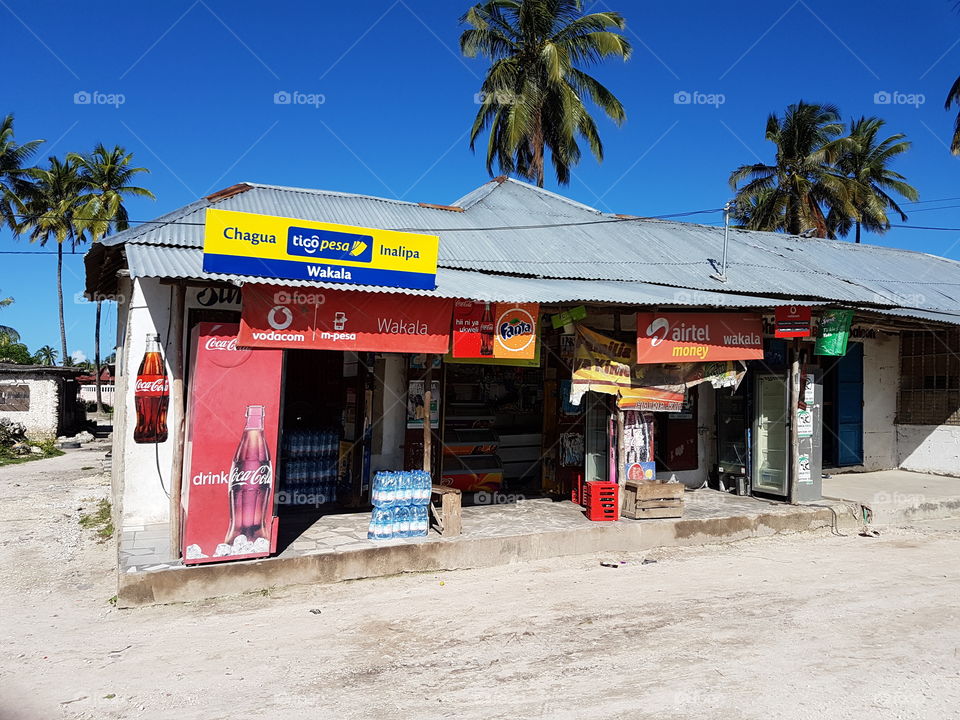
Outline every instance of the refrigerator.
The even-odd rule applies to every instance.
[[[185,459],[181,498],[182,556],[185,565],[269,556],[276,551],[277,519],[274,515],[274,494],[277,463],[277,447],[283,359],[283,351],[278,349],[245,349],[237,346],[238,324],[201,323],[192,331],[185,445]]]

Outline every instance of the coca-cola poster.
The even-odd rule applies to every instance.
[[[282,350],[240,348],[237,343],[238,324],[201,323],[193,332],[187,425],[185,475],[183,481],[183,562],[191,564],[267,556],[276,550],[277,521],[273,514],[273,502],[281,388]]]

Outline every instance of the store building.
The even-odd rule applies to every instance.
[[[121,527],[171,523],[176,559],[190,530],[191,507],[209,486],[226,484],[238,466],[271,465],[274,481],[252,501],[270,516],[264,533],[292,537],[330,509],[368,511],[370,480],[377,471],[428,467],[435,482],[493,496],[569,495],[582,481],[621,479],[631,472],[783,500],[818,498],[820,468],[909,469],[960,475],[960,264],[940,257],[867,245],[730,229],[725,259],[723,228],[605,214],[542,189],[500,177],[447,206],[243,182],[97,244],[86,254],[87,293],[118,300],[113,490]],[[378,242],[384,231],[439,238],[435,276],[421,267],[392,288],[370,275],[349,282],[334,269],[321,280],[283,278],[284,264],[268,254],[295,236],[271,233],[268,218],[353,228]],[[819,355],[818,323],[844,309],[843,352]],[[191,562],[262,555],[265,544],[236,553],[197,543]],[[805,318],[810,338],[784,338],[783,312]],[[368,250],[355,240],[338,256],[356,275]],[[264,231],[246,232],[230,213],[250,213]],[[481,345],[488,326],[504,351]],[[232,255],[221,238],[244,243],[243,255]],[[145,414],[164,425],[162,433],[142,427]],[[248,449],[262,431],[269,453]],[[219,246],[204,245],[215,217]],[[227,457],[201,468],[207,451]],[[204,269],[211,254],[220,255],[218,270]],[[690,329],[676,340],[660,328]],[[230,521],[224,499],[217,523]]]

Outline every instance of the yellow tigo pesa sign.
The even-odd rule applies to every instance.
[[[435,236],[303,220],[208,208],[206,215],[203,268],[205,272],[237,274],[271,278],[304,280],[418,289],[435,289],[439,238]]]

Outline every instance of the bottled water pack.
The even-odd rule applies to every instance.
[[[368,539],[383,539],[427,536],[429,528],[429,512],[428,505],[430,500],[432,481],[430,474],[424,471],[380,471],[374,477],[371,490],[371,500],[374,507],[368,532]]]

